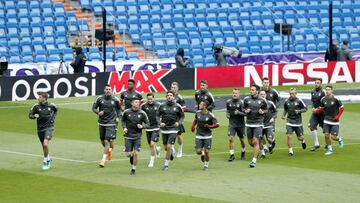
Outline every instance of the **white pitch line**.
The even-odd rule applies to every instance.
[[[11,154],[22,155],[26,156],[39,157],[43,157],[43,155],[34,154],[21,152],[6,150],[1,150],[0,148],[0,152]],[[52,159],[59,160],[67,161],[71,162],[84,163],[91,163],[93,162],[81,160],[70,159],[58,157],[51,157]]]
[[[55,103],[56,106],[64,106],[69,105],[84,104],[89,104],[94,102],[69,102],[67,103]],[[4,109],[19,108],[23,108],[27,107],[32,108],[30,107],[34,104],[30,104],[28,105],[9,106],[1,106],[0,109]],[[34,103],[36,103],[35,101]]]
[[[26,156],[37,157],[43,158],[43,155],[34,154],[21,152],[6,150],[1,150],[0,148],[0,152],[4,153],[20,155]],[[55,160],[59,160],[77,163],[96,163],[99,161],[90,161],[71,159],[58,157],[52,156],[54,157],[50,157]],[[111,162],[122,161],[127,161],[130,159],[128,158],[124,158],[120,159],[115,159],[111,160]],[[194,154],[183,154],[184,157],[193,157],[198,156],[200,155]],[[213,155],[226,154],[230,152],[216,152],[214,153],[210,153]],[[345,146],[356,145],[360,145],[360,143],[348,143],[350,144],[345,144]],[[286,150],[289,148],[275,148],[275,152],[277,150]],[[148,158],[140,158],[140,160],[148,160]],[[302,147],[293,147],[293,149],[297,149]]]

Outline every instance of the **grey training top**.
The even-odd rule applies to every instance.
[[[126,128],[128,129],[128,132],[123,136],[127,139],[137,139],[141,137],[142,132],[142,128],[138,128],[137,124],[138,125],[139,124],[143,126],[143,128],[147,128],[149,125],[149,121],[147,116],[145,112],[140,109],[138,110],[133,110],[132,108],[124,111],[122,119],[122,125],[123,129]]]
[[[285,116],[287,113],[287,121],[286,125],[291,126],[298,127],[302,126],[302,118],[301,113],[303,113],[307,111],[307,108],[305,104],[301,99],[296,97],[296,98],[291,99],[289,98],[285,101],[284,106],[284,111],[283,115]]]
[[[264,121],[264,114],[260,114],[259,111],[261,108],[265,113],[267,110],[267,105],[266,100],[257,96],[249,96],[245,97],[243,102],[244,104],[243,110],[249,109],[251,110],[250,112],[246,114],[247,119],[246,120],[246,126],[249,127],[263,127]]]
[[[29,113],[29,118],[32,119],[36,119],[35,114],[38,114],[39,116],[37,119],[37,130],[40,131],[44,131],[49,128],[53,128],[54,126],[54,122],[57,115],[58,110],[56,106],[55,105],[51,103],[47,103],[43,104],[41,103],[37,103],[39,104],[35,104],[31,109]]]
[[[104,114],[98,118],[98,122],[100,126],[114,126],[117,124],[116,119],[121,117],[120,104],[119,100],[117,97],[110,95],[112,96],[108,96],[102,95],[104,96],[99,96],[94,103],[92,109],[93,112],[97,114],[101,111],[104,111]]]
[[[150,104],[147,102],[142,105],[141,109],[146,113],[149,120],[149,125],[146,131],[150,131],[159,130],[159,124],[157,118],[156,119],[157,112],[161,104],[159,102],[155,102],[152,104]]]
[[[173,101],[170,102],[166,101],[165,103],[161,104],[159,108],[157,113],[157,117],[158,123],[165,123],[165,127],[161,128],[162,132],[165,133],[176,133],[179,131],[179,127],[175,127],[175,125],[176,121],[179,125],[183,123],[184,118],[184,114],[182,110],[181,106]]]
[[[218,123],[218,122],[214,115],[209,111],[205,114],[203,114],[201,110],[200,110],[195,113],[195,120],[197,120],[196,137],[196,138],[201,139],[207,139],[211,138],[212,134],[212,130],[210,128],[206,128],[204,125],[206,124],[211,125]]]
[[[125,109],[130,109],[132,107],[131,104],[132,99],[137,98],[138,100],[142,100],[143,98],[141,94],[137,91],[136,90],[130,91],[126,90],[120,93],[120,99],[124,101],[125,103]]]
[[[226,105],[226,109],[227,117],[229,120],[229,127],[244,127],[245,125],[244,116],[245,114],[243,108],[243,102],[239,99],[232,99],[234,98],[227,100]]]

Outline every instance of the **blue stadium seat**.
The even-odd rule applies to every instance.
[[[9,63],[13,64],[16,63],[21,63],[21,60],[19,56],[11,56],[10,59]]]
[[[35,62],[40,63],[42,63],[47,62],[47,58],[46,55],[41,55],[37,54],[35,57]]]

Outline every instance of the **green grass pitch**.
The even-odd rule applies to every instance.
[[[136,176],[129,176],[130,165],[123,153],[123,138],[120,130],[114,151],[113,161],[107,162],[105,168],[98,168],[97,164],[102,155],[102,148],[98,139],[97,116],[90,111],[94,97],[49,100],[59,105],[59,113],[50,147],[50,153],[53,158],[53,167],[48,171],[41,171],[42,151],[36,133],[36,122],[27,118],[29,109],[37,101],[11,102],[0,102],[0,202],[156,202],[216,202],[220,201],[247,202],[357,202],[360,191],[360,141],[359,132],[360,104],[346,104],[344,113],[341,119],[340,135],[345,139],[345,147],[341,151],[334,142],[334,154],[326,158],[323,148],[315,152],[310,152],[309,147],[313,145],[313,139],[306,126],[310,115],[309,111],[303,115],[303,121],[308,149],[302,151],[300,143],[293,139],[296,154],[289,158],[286,145],[285,124],[283,120],[277,118],[276,127],[277,145],[273,154],[263,160],[259,160],[255,169],[247,168],[251,158],[252,148],[247,144],[246,161],[240,161],[240,145],[236,139],[235,155],[237,159],[231,163],[227,162],[228,152],[227,120],[223,111],[215,113],[222,126],[214,131],[209,172],[202,171],[202,164],[194,151],[194,137],[189,129],[194,115],[186,113],[185,126],[187,131],[185,134],[184,157],[173,161],[168,172],[160,171],[164,161],[163,154],[156,160],[154,168],[147,168],[149,157],[149,150],[144,137]],[[214,90],[218,94],[226,94],[232,89]],[[322,147],[324,144],[324,138],[319,128],[319,137]],[[185,95],[193,95],[190,91],[183,91]]]

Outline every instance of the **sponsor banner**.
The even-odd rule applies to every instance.
[[[0,77],[0,101],[12,101],[34,99],[39,91],[45,91],[49,92],[51,98],[59,98],[87,96],[93,96],[103,94],[104,85],[109,83],[116,95],[127,88],[127,80],[131,78],[135,79],[137,90],[144,93],[151,92],[163,92],[170,88],[171,83],[175,81],[179,83],[181,89],[198,89],[200,80],[207,80],[210,88],[239,87],[248,87],[254,83],[261,84],[262,77],[269,77],[272,86],[313,84],[316,78],[321,78],[324,83],[349,83],[360,82],[360,61],[350,61],[346,62],[315,63],[293,64],[284,64],[236,66],[204,68],[192,69],[168,69],[154,70],[132,71],[121,71],[75,74],[65,74],[38,76],[8,77]]]
[[[206,68],[202,68],[196,69],[196,87],[199,88],[201,80],[207,80],[210,88],[239,87],[249,87],[252,83],[261,84],[262,77],[269,77],[272,86],[287,85],[294,85],[313,84],[316,78],[321,78],[324,83],[349,83],[360,82],[360,61],[346,61],[348,62],[310,63],[288,64],[257,65],[220,67]]]
[[[39,64],[9,64],[8,69],[5,75],[12,76],[24,76],[43,75],[64,74],[69,73],[73,73],[73,69],[70,65],[70,62],[66,62],[62,63],[58,62],[53,63]],[[176,68],[175,61],[174,59],[168,59],[162,60],[147,60],[125,61],[117,61],[115,62],[111,61],[107,61],[106,66],[106,72],[119,71],[127,71],[148,70],[171,69]],[[103,62],[99,61],[90,61],[86,63],[85,69],[85,73],[95,73],[104,72]]]
[[[162,70],[127,71],[119,72],[94,73],[74,74],[66,74],[39,76],[9,77],[0,77],[0,101],[15,101],[33,99],[37,98],[37,92],[44,91],[48,92],[51,98],[62,98],[88,96],[94,96],[103,94],[104,87],[106,84],[110,84],[116,94],[117,94],[126,89],[128,79],[133,78],[136,82],[136,89],[142,93],[153,92],[163,92],[170,88],[172,82],[177,81],[182,89],[194,89],[195,69],[179,70],[181,69],[166,69]]]

